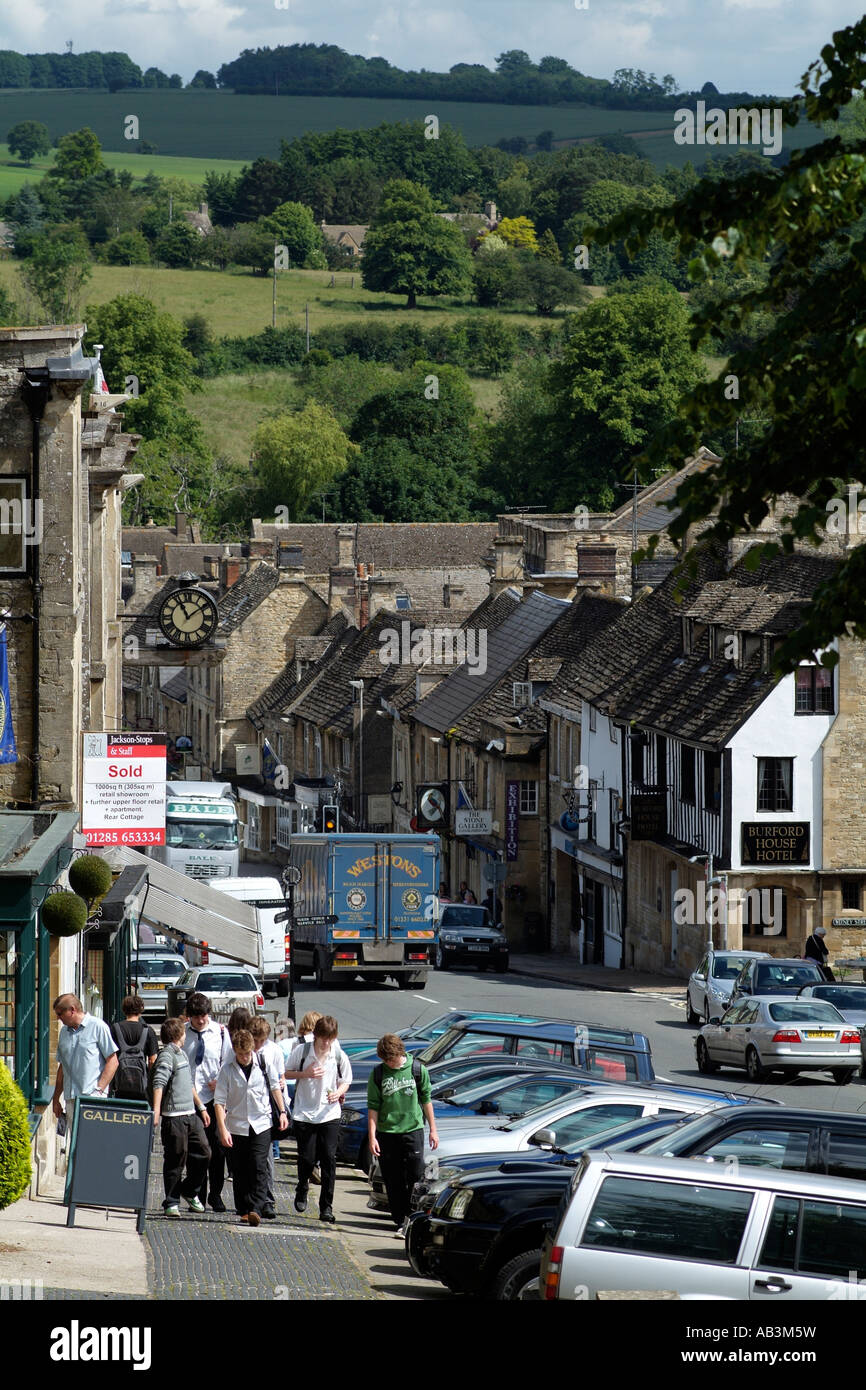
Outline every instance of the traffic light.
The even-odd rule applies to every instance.
[[[339,811],[337,805],[324,805],[321,811],[321,829],[323,833],[339,833]]]

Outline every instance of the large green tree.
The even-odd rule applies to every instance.
[[[287,507],[289,519],[296,520],[303,515],[313,498],[327,490],[357,452],[357,445],[351,443],[328,407],[312,399],[298,412],[283,412],[262,421],[257,428],[253,440],[254,473],[258,487],[258,501],[262,515],[273,515],[278,507]]]
[[[54,163],[48,172],[48,176],[60,179],[81,180],[99,172],[104,167],[99,139],[90,128],[85,127],[65,135],[58,141]]]
[[[321,234],[310,208],[298,202],[288,201],[280,204],[271,215],[263,219],[261,225],[273,233],[275,243],[286,247],[292,266],[303,266],[316,249],[320,248]]]
[[[34,120],[26,120],[17,123],[7,134],[6,142],[11,153],[17,154],[25,164],[30,165],[37,154],[47,154],[51,148],[50,134],[46,125]]]
[[[769,274],[741,295],[703,305],[693,318],[692,345],[696,352],[711,328],[723,337],[749,327],[758,311],[766,312],[773,328],[734,353],[722,378],[696,387],[681,400],[675,417],[648,442],[649,463],[687,455],[706,439],[732,429],[738,419],[766,409],[772,424],[715,465],[679,485],[670,533],[679,540],[696,524],[710,522],[702,543],[719,543],[759,525],[779,497],[792,494],[801,499],[779,543],[785,551],[804,538],[816,540],[841,501],[848,511],[848,484],[861,486],[866,478],[866,227],[862,216],[866,178],[866,143],[853,120],[854,139],[832,137],[806,149],[793,150],[783,169],[766,165],[725,181],[703,180],[670,207],[626,213],[609,224],[607,234],[639,250],[655,229],[672,238],[692,261],[691,272],[696,280],[714,274],[724,262],[735,269],[766,261]],[[832,578],[822,585],[776,659],[785,666],[796,664],[848,629],[866,639],[866,545],[847,547]],[[866,18],[836,33],[801,80],[802,99],[783,104],[785,125],[792,126],[804,115],[816,124],[838,120],[845,105],[862,101],[866,78]],[[856,540],[862,527],[855,501],[852,529]],[[756,561],[776,545],[755,547]]]
[[[363,283],[366,288],[407,295],[407,307],[416,308],[417,296],[460,295],[468,291],[471,275],[471,259],[461,230],[435,214],[432,196],[425,187],[400,178],[387,184],[375,218],[365,240],[362,268]]]
[[[73,224],[56,226],[48,232],[40,234],[34,244],[30,257],[22,263],[19,273],[26,291],[35,296],[43,313],[51,323],[71,322],[77,317],[81,292],[91,274],[91,256],[86,238],[80,228]]]

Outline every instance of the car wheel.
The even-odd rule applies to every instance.
[[[495,969],[497,973],[506,973],[509,969],[509,959],[507,956],[505,959],[497,960],[495,963]]]
[[[853,1080],[855,1073],[855,1068],[838,1068],[831,1071],[834,1082],[838,1085],[844,1085],[849,1084]]]
[[[707,1044],[703,1038],[699,1038],[697,1042],[697,1064],[699,1072],[705,1075],[715,1074],[718,1070],[718,1065],[711,1060]]]
[[[699,1015],[692,1009],[690,993],[687,988],[686,995],[686,1020],[688,1025],[696,1025],[699,1021]]]
[[[504,1265],[497,1275],[493,1285],[493,1293],[496,1300],[516,1301],[526,1299],[528,1294],[533,1294],[540,1274],[541,1252],[537,1249],[524,1252]]]
[[[768,1075],[768,1070],[761,1065],[759,1055],[756,1049],[752,1045],[747,1049],[745,1060],[746,1070],[749,1080],[755,1083],[759,1083],[765,1081]]]
[[[441,946],[438,942],[435,949],[435,967],[437,970],[441,970],[445,968],[443,951]]]

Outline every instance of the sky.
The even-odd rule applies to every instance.
[[[788,95],[834,31],[857,21],[864,12],[863,0],[659,0],[425,0],[253,0],[92,0],[71,10],[67,0],[5,0],[0,10],[0,48],[24,52],[61,51],[70,38],[76,50],[124,50],[143,68],[154,65],[189,79],[199,67],[214,72],[245,49],[301,42],[334,43],[352,53],[382,57],[402,68],[444,71],[456,62],[480,62],[492,68],[499,52],[514,48],[525,49],[535,61],[547,54],[563,57],[586,75],[610,78],[617,67],[642,68],[659,76],[672,72],[681,89],[694,89],[710,79],[721,90],[743,90]]]

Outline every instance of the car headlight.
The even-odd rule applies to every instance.
[[[725,999],[730,996],[728,991],[714,984],[710,983],[708,990],[709,994],[715,998],[721,1000]]]
[[[454,1220],[463,1220],[474,1195],[472,1188],[458,1188],[443,1214]]]
[[[347,1125],[355,1123],[362,1118],[361,1112],[355,1109],[346,1107],[342,1110],[340,1118],[340,1125]]]
[[[442,942],[446,944],[455,944],[459,942],[459,937],[452,934],[444,934],[441,938]]]

